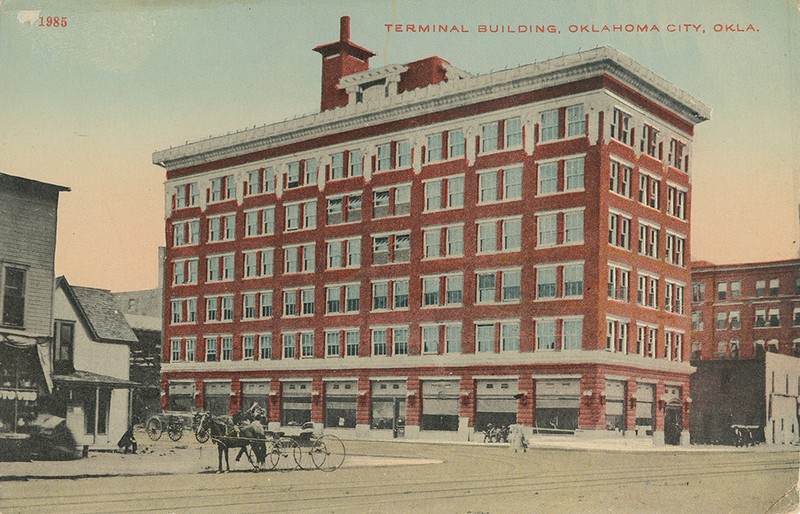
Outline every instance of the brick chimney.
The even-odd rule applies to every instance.
[[[312,49],[322,55],[321,106],[322,111],[348,105],[348,95],[346,91],[338,88],[338,83],[342,77],[369,69],[369,58],[377,54],[350,42],[350,16],[343,16],[340,20],[340,37],[338,41],[319,46]]]

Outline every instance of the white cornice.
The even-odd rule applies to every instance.
[[[155,152],[153,156],[153,163],[171,170],[243,155],[280,146],[376,124],[398,121],[407,118],[563,84],[604,74],[608,74],[654,101],[694,123],[699,123],[710,118],[712,109],[612,47],[603,47],[494,73],[445,82],[387,97],[373,102],[348,105],[295,119],[210,138]]]

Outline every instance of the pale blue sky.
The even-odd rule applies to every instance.
[[[142,1],[0,0],[0,171],[71,186],[72,191],[62,196],[56,269],[73,283],[122,290],[156,286],[156,248],[163,243],[163,170],[150,164],[152,151],[205,137],[315,112],[319,105],[320,56],[310,49],[338,38],[338,17],[351,15],[353,41],[380,54],[371,61],[376,66],[437,55],[470,72],[482,74],[603,45],[613,46],[712,107],[713,119],[697,127],[693,161],[693,258],[724,263],[797,257],[798,125],[798,76],[798,11],[790,0],[753,1],[512,1],[286,1],[192,2]],[[660,33],[638,34],[569,33],[569,24],[657,24]],[[387,34],[384,23],[463,24],[470,33],[420,34]],[[556,24],[561,34],[478,34],[477,24],[543,24]],[[26,16],[66,16],[68,27],[50,28],[20,22],[20,11],[41,11]],[[666,33],[668,23],[701,23],[706,33]],[[759,32],[714,33],[716,23],[754,25]]]

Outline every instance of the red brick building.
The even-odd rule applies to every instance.
[[[531,432],[639,434],[674,443],[687,439],[690,376],[688,303],[691,189],[689,175],[694,126],[710,117],[710,109],[616,50],[602,48],[476,77],[438,57],[370,69],[371,52],[350,42],[349,19],[343,17],[339,41],[315,48],[323,57],[321,113],[155,152],[153,162],[167,169],[166,220],[167,255],[164,362],[162,368],[163,407],[231,412],[257,401],[268,408],[270,423],[287,426],[310,420],[328,430],[359,437],[472,438],[488,424],[522,423]]]
[[[691,442],[701,444],[738,444],[732,426],[747,427],[757,442],[772,444],[796,444],[800,439],[800,358],[800,294],[800,259],[780,261],[725,265],[716,265],[703,261],[692,262],[692,363],[697,369],[691,380],[694,401],[691,413]]]

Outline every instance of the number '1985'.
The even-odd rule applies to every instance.
[[[60,17],[56,16],[49,16],[45,17],[40,15],[39,20],[39,27],[66,27],[68,22],[67,17],[63,16]]]

